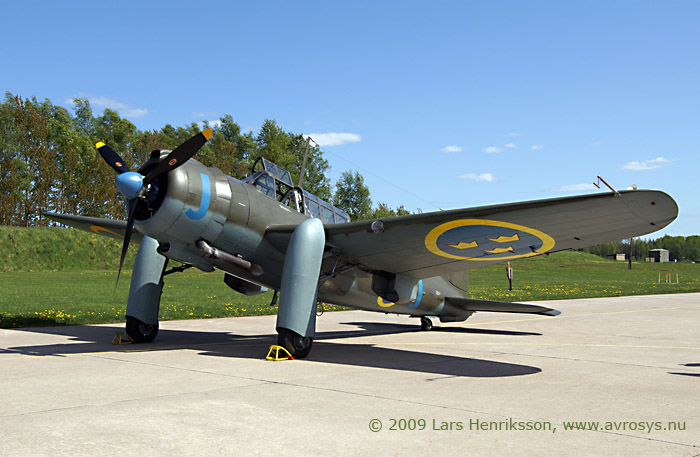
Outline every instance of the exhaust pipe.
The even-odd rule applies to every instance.
[[[220,250],[211,246],[207,242],[201,239],[194,243],[197,248],[205,257],[209,257],[241,268],[249,272],[255,276],[263,275],[263,269],[258,265],[226,252]]]

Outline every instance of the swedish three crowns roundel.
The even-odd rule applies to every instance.
[[[444,223],[436,227],[429,232],[425,239],[426,248],[431,252],[439,256],[459,260],[481,261],[510,260],[538,255],[550,251],[556,243],[552,237],[538,230],[521,225],[505,222],[483,219],[462,219]]]

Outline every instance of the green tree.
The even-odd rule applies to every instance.
[[[302,187],[309,192],[326,201],[331,201],[332,197],[330,179],[326,176],[330,168],[328,161],[323,158],[323,153],[317,145],[309,143],[309,150],[304,172],[304,178],[302,183]],[[307,145],[307,139],[302,135],[289,134],[290,140],[290,147],[293,152],[295,161],[291,166],[293,171],[292,176],[296,185],[299,182],[298,177],[303,163],[303,159]]]
[[[73,120],[67,109],[53,104],[48,100],[46,100],[40,105],[48,122],[48,139],[56,160],[58,175],[53,189],[55,196],[52,209],[66,213],[78,213],[82,198],[81,189],[83,182],[81,175],[82,169],[81,150],[86,150],[89,143],[73,125]]]
[[[405,208],[403,204],[396,209],[396,212],[397,216],[402,216],[409,215],[412,213],[406,209]]]
[[[212,128],[213,132],[213,136],[197,154],[197,160],[207,166],[212,166],[220,169],[228,175],[239,178],[243,177],[248,172],[248,167],[246,158],[255,147],[255,143],[250,134],[247,137],[240,134],[241,129],[230,115],[224,115],[216,125],[210,126],[208,122],[204,121],[204,128]]]
[[[47,223],[39,218],[42,212],[49,209],[54,205],[54,191],[58,178],[56,163],[56,152],[51,148],[48,121],[43,110],[35,98],[24,100],[16,96],[14,116],[14,123],[19,146],[17,153],[24,165],[24,175],[22,182],[20,205],[17,209],[21,225],[43,225]]]
[[[222,135],[226,141],[234,143],[235,149],[234,153],[237,160],[243,163],[243,173],[249,171],[245,167],[246,162],[252,164],[251,158],[257,158],[257,143],[251,132],[246,133],[242,133],[240,126],[236,123],[231,115],[227,114],[220,118],[219,125],[214,130]],[[240,178],[241,176],[232,175]]]
[[[396,211],[390,208],[387,204],[382,202],[378,202],[376,207],[373,209],[368,218],[371,219],[379,219],[396,216]]]
[[[0,224],[5,225],[18,225],[22,222],[18,216],[23,198],[22,190],[28,186],[27,166],[20,153],[20,149],[15,114],[18,108],[18,101],[13,94],[6,92],[4,101],[0,107]]]
[[[114,186],[114,172],[101,158],[95,147],[96,142],[103,141],[115,150],[132,170],[139,168],[150,158],[151,151],[159,149],[174,149],[202,129],[195,122],[183,127],[167,124],[159,130],[141,132],[129,120],[120,117],[116,110],[106,109],[96,117],[88,100],[80,97],[73,100],[73,113],[46,100],[40,103],[34,98],[24,100],[8,92],[0,109],[0,224],[33,225],[45,223],[39,216],[42,211],[51,210],[97,217],[123,218],[125,210],[123,200]],[[224,172],[238,178],[244,177],[256,159],[263,156],[289,171],[296,185],[307,144],[303,135],[286,132],[272,120],[266,120],[259,131],[244,133],[228,113],[212,126],[213,136],[195,157],[207,166],[220,168]],[[326,176],[330,167],[318,145],[311,145],[306,163],[303,188],[327,201],[332,199],[330,181]],[[361,207],[353,217],[365,216],[369,208]]]
[[[410,212],[404,208],[403,204],[395,210],[391,208],[385,203],[379,202],[376,208],[374,208],[368,218],[371,219],[378,219],[397,216],[402,216],[410,214]]]
[[[77,131],[86,137],[93,137],[95,127],[92,109],[88,100],[84,98],[77,98],[73,99],[75,116],[73,122],[74,125]]]
[[[336,190],[333,200],[334,205],[347,212],[350,216],[352,220],[363,220],[369,218],[372,213],[372,203],[369,188],[365,185],[363,177],[358,172],[346,171],[341,176],[336,185]]]
[[[254,155],[248,155],[250,167],[258,157],[263,157],[290,172],[293,184],[296,185],[299,181],[299,175],[307,145],[307,141],[302,135],[285,132],[275,121],[267,119],[263,124],[256,137],[257,148]],[[302,187],[319,198],[330,201],[331,195],[330,180],[325,176],[330,168],[328,163],[323,157],[323,152],[314,144],[309,150]]]
[[[258,157],[251,157],[253,162],[262,156],[281,167],[288,170],[292,173],[291,167],[295,162],[294,154],[290,147],[290,137],[274,120],[266,119],[260,129],[256,137],[257,149]]]

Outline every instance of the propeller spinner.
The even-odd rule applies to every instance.
[[[116,187],[128,201],[129,211],[117,278],[118,283],[132,234],[135,221],[136,209],[140,198],[145,198],[149,192],[151,183],[159,177],[179,167],[196,154],[201,147],[206,143],[213,134],[212,130],[208,128],[184,142],[164,158],[145,176],[138,172],[131,172],[125,164],[124,160],[113,150],[103,142],[97,142],[96,147],[106,163],[112,167],[118,174],[116,181]]]

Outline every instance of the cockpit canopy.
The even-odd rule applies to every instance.
[[[302,189],[293,185],[290,173],[266,159],[261,157],[255,161],[252,175],[243,181],[249,183],[262,193],[295,210],[311,217],[318,218],[325,224],[342,223],[349,222],[350,218],[347,213]]]

